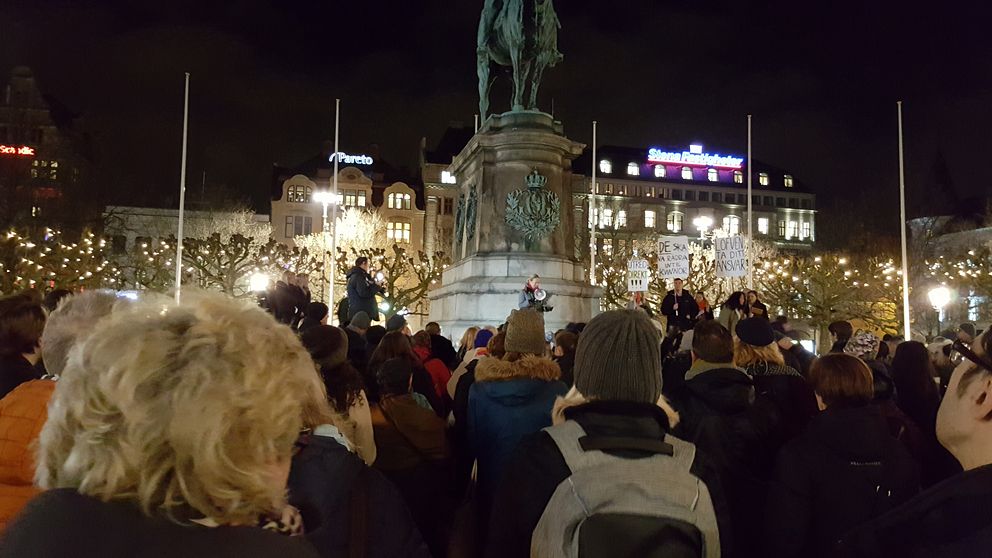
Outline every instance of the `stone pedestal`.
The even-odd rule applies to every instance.
[[[490,118],[448,167],[456,178],[459,190],[452,255],[454,262],[443,274],[442,286],[431,293],[431,320],[439,322],[455,340],[471,325],[499,325],[517,307],[519,294],[529,277],[534,274],[541,275],[543,288],[552,295],[553,311],[545,314],[546,329],[552,332],[570,322],[586,322],[598,311],[600,290],[589,285],[586,271],[574,259],[575,226],[571,187],[571,163],[581,152],[584,146],[565,137],[560,124],[543,112],[508,112]],[[508,223],[507,211],[515,212],[512,225]],[[509,196],[516,200],[517,208],[508,206]],[[544,210],[554,205],[558,208],[554,215]]]

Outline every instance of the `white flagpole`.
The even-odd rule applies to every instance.
[[[175,266],[176,270],[176,279],[175,298],[177,305],[181,300],[182,265],[185,192],[187,147],[188,117],[189,82],[190,73],[186,72],[185,77],[184,105],[183,122],[183,130],[181,164],[180,189],[178,222],[177,239],[177,249]]]
[[[897,102],[899,161],[900,201],[900,221],[902,264],[902,283],[904,334],[905,341],[911,340],[909,284],[908,265],[908,254],[906,224],[905,182],[903,133],[902,118],[902,100]]]
[[[596,240],[595,236],[596,230],[596,195],[597,187],[596,176],[597,164],[596,160],[597,142],[597,121],[592,121],[592,159],[591,182],[589,210],[590,226],[590,280],[592,285],[596,285]]]
[[[331,227],[330,226],[331,242],[331,269],[326,271],[329,275],[328,288],[328,306],[333,308],[334,302],[334,273],[336,265],[336,222],[338,202],[338,171],[339,159],[338,154],[340,153],[339,144],[339,130],[340,100],[338,97],[335,102],[334,159],[333,167],[332,190]]]
[[[752,123],[751,125],[752,117],[749,113],[747,116],[747,171],[748,176],[747,185],[747,218],[748,240],[748,289],[754,290],[753,273],[754,263],[753,259],[754,255],[753,242],[752,195]]]

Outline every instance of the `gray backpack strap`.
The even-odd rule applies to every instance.
[[[572,473],[599,464],[604,461],[602,452],[585,452],[578,441],[587,434],[584,430],[575,420],[567,420],[564,424],[548,427],[544,429],[555,443]]]

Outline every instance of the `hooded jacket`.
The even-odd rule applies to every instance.
[[[379,321],[379,315],[375,297],[382,289],[375,283],[369,273],[356,265],[347,274],[347,292],[349,320],[353,318],[359,312],[365,311],[372,321]]]
[[[429,374],[436,396],[441,400],[443,400],[447,391],[447,384],[451,377],[451,372],[442,361],[442,360],[433,356],[431,349],[419,346],[412,349],[419,359],[425,370]]]
[[[854,408],[827,409],[814,418],[805,433],[785,446],[778,456],[765,514],[765,539],[770,557],[805,557],[830,556],[834,545],[841,535],[907,500],[919,491],[920,481],[919,467],[904,447],[889,434],[887,425],[876,406],[868,405]]]
[[[57,382],[49,380],[34,380],[20,385],[0,401],[0,532],[6,529],[7,525],[39,491],[34,486],[35,462],[33,446],[47,419],[47,408]]]
[[[567,387],[557,379],[561,374],[557,364],[550,360],[528,354],[515,362],[491,358],[480,360],[475,371],[475,381],[469,392],[468,427],[470,446],[478,464],[478,486],[483,500],[492,493],[506,460],[523,437],[551,425],[551,413],[555,398],[566,393]]]

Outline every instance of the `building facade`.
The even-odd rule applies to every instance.
[[[610,251],[620,247],[611,245],[612,238],[627,236],[633,238],[663,234],[704,236],[718,230],[728,235],[747,234],[747,193],[746,174],[749,170],[744,157],[704,153],[702,146],[694,145],[685,150],[671,150],[652,148],[603,147],[597,150],[595,210],[591,215],[589,210],[592,186],[592,155],[589,149],[573,163],[573,207],[583,219],[576,219],[577,233],[585,241],[576,243],[577,250],[588,250],[590,229],[595,219],[597,230],[619,234],[603,234],[597,241],[598,250]],[[815,195],[807,190],[801,182],[788,172],[755,161],[752,171],[752,227],[756,239],[766,240],[784,249],[810,249],[816,237],[816,210]]]

